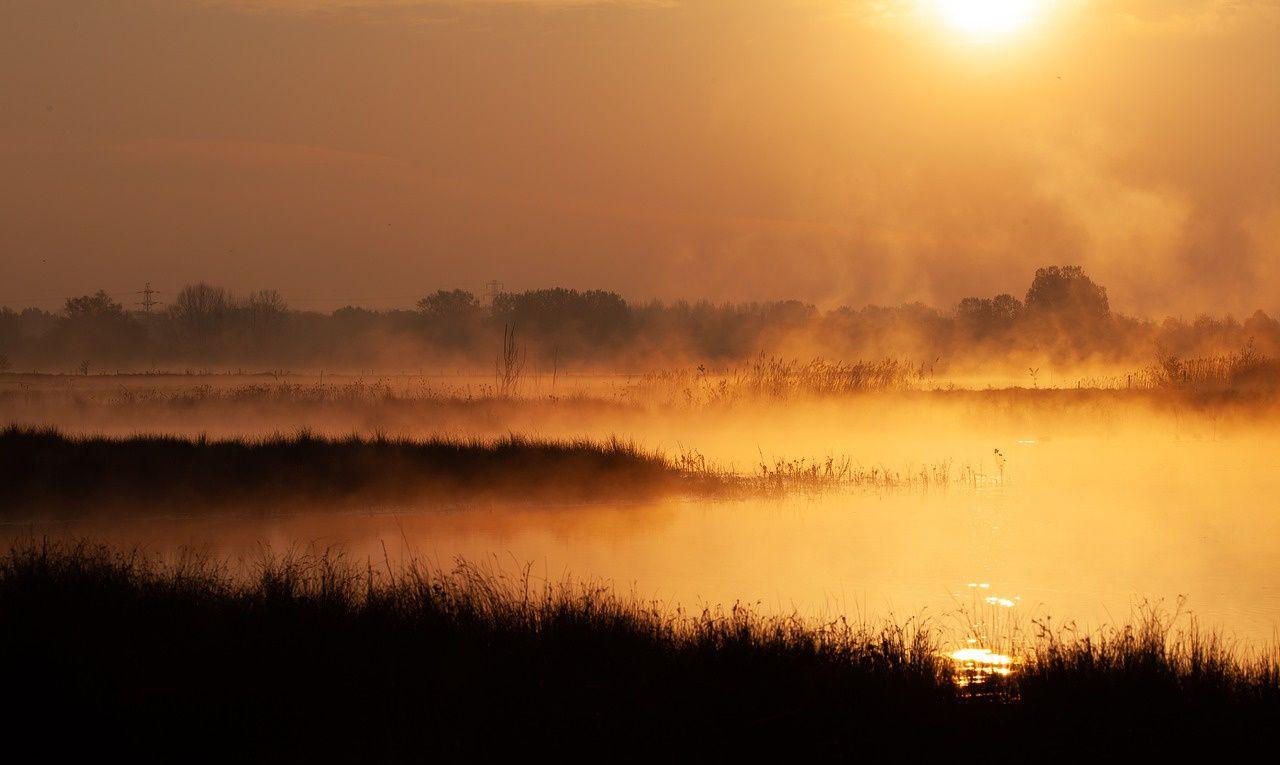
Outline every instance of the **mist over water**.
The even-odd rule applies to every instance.
[[[584,399],[573,405],[534,398],[488,404],[501,408],[451,406],[389,411],[367,403],[327,405],[320,411],[279,406],[272,417],[254,419],[260,407],[218,400],[173,411],[50,404],[37,419],[76,432],[173,432],[181,434],[254,435],[305,427],[338,434],[378,429],[421,436],[444,432],[499,436],[512,431],[552,438],[625,434],[642,445],[674,453],[687,448],[742,474],[779,459],[846,457],[856,465],[902,474],[937,466],[954,479],[945,485],[853,488],[783,496],[713,499],[689,497],[570,505],[456,501],[275,514],[178,507],[95,519],[13,522],[6,526],[9,536],[89,537],[169,555],[187,548],[249,562],[270,551],[340,548],[351,560],[396,566],[415,556],[446,566],[461,558],[514,574],[527,565],[535,578],[597,581],[637,597],[692,609],[711,604],[754,603],[767,612],[902,618],[923,616],[961,631],[965,611],[983,610],[1025,626],[1048,617],[1086,629],[1124,620],[1143,601],[1176,607],[1180,597],[1203,624],[1256,645],[1269,644],[1280,624],[1280,521],[1272,504],[1280,489],[1280,434],[1254,411],[1200,410],[1060,391],[942,391],[681,411]],[[603,395],[616,380],[584,383]]]

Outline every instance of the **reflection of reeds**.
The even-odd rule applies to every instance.
[[[1180,750],[1195,742],[1239,745],[1269,738],[1280,710],[1280,662],[1274,652],[1249,657],[1159,608],[1140,610],[1133,623],[1086,635],[1046,629],[1027,638],[1014,672],[989,679],[984,693],[960,687],[939,626],[926,622],[895,623],[768,616],[742,604],[688,611],[617,596],[608,587],[534,580],[526,569],[514,575],[464,562],[445,572],[415,562],[354,565],[335,553],[268,556],[246,570],[188,553],[167,564],[147,554],[80,543],[19,543],[0,559],[0,651],[11,660],[5,681],[23,695],[6,720],[17,729],[56,719],[96,746],[143,725],[147,744],[199,740],[206,747],[306,758],[414,759],[443,751],[472,756],[507,748],[637,752],[755,750],[763,746],[850,755],[909,742],[912,754],[954,753],[956,746],[1057,759],[1066,740],[1113,753],[1138,745],[1147,756],[1163,741]]]

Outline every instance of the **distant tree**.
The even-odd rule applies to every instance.
[[[278,291],[271,289],[252,292],[247,296],[245,303],[246,307],[264,314],[273,315],[282,315],[288,311],[288,305]]]
[[[81,369],[87,369],[88,362],[114,358],[128,357],[137,351],[140,341],[139,328],[120,303],[113,300],[104,290],[92,294],[66,299],[63,311],[64,316],[47,338],[50,345],[69,355],[73,354],[82,358]]]
[[[73,321],[98,321],[124,318],[125,312],[123,305],[115,301],[102,289],[93,294],[67,299],[63,310],[67,318]]]
[[[1010,331],[1021,315],[1023,310],[1022,303],[1009,294],[1002,294],[992,298],[967,297],[961,300],[956,309],[956,318],[960,325],[974,338],[983,338]]]
[[[992,300],[975,297],[966,297],[961,300],[957,306],[956,313],[958,318],[964,322],[976,324],[985,324],[994,313]]]
[[[277,290],[261,290],[249,293],[241,308],[247,319],[251,329],[258,332],[267,331],[278,327],[283,321],[288,311],[288,306]]]
[[[1280,328],[1280,323],[1273,319],[1266,313],[1259,309],[1254,312],[1245,322],[1243,327],[1246,332],[1257,334],[1268,334],[1277,332]]]
[[[231,311],[237,319],[236,323],[241,339],[245,346],[255,354],[262,354],[279,333],[286,320],[288,313],[287,304],[276,290],[261,290],[250,293],[243,301],[234,301]]]
[[[0,311],[0,345],[7,346],[18,343],[21,336],[21,319],[17,312],[6,306],[1,306]]]
[[[1090,319],[1105,319],[1109,314],[1109,304],[1105,288],[1096,284],[1085,274],[1081,266],[1052,266],[1038,269],[1026,296],[1025,305],[1028,312],[1033,314]]]
[[[223,329],[230,307],[230,297],[225,289],[202,283],[183,286],[169,307],[169,313],[184,340],[197,352],[205,352],[211,349],[215,338]]]
[[[1242,325],[1242,331],[1249,336],[1256,339],[1262,351],[1274,356],[1280,355],[1280,322],[1270,316],[1261,310],[1256,310]]]
[[[998,321],[1010,324],[1020,318],[1024,309],[1023,303],[1013,296],[1006,293],[998,295],[992,299],[992,309],[994,317]]]
[[[53,313],[34,307],[26,307],[19,315],[19,329],[22,334],[28,337],[38,337],[44,334],[58,324],[58,317]]]
[[[184,286],[170,306],[170,314],[177,320],[184,323],[199,324],[220,319],[225,316],[230,302],[228,294],[224,288],[216,287],[203,283]]]
[[[483,312],[478,301],[471,292],[459,289],[447,290],[438,290],[417,302],[418,317],[417,325],[424,328],[429,342],[436,346],[456,351],[474,346],[478,341],[481,331]]]
[[[433,320],[446,320],[468,319],[480,314],[480,304],[471,292],[460,289],[452,290],[439,290],[417,302],[417,309],[427,318]]]
[[[495,325],[516,327],[546,355],[554,349],[570,355],[591,355],[616,347],[633,336],[635,326],[631,309],[620,295],[610,291],[592,290],[581,292],[570,289],[557,288],[514,293],[503,293],[495,296],[491,308],[491,318]]]

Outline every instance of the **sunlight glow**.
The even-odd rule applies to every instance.
[[[976,38],[994,38],[1008,36],[1028,26],[1044,9],[1047,0],[933,0],[934,8],[948,26],[968,36]]]
[[[1011,656],[994,652],[987,648],[975,648],[957,650],[945,655],[955,662],[960,672],[955,678],[958,685],[962,687],[984,684],[987,680],[1010,676],[1013,672],[1014,660]]]
[[[1000,667],[1009,667],[1013,662],[1012,657],[1006,655],[995,653],[986,648],[968,648],[955,651],[948,655],[954,660],[961,663],[983,666]]]

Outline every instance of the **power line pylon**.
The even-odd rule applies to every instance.
[[[153,309],[161,302],[154,298],[160,292],[153,289],[149,280],[145,285],[144,289],[136,293],[143,296],[142,300],[135,304],[142,306],[144,314],[149,316],[153,314]]]
[[[504,285],[501,281],[495,280],[491,280],[486,285],[486,290],[484,294],[485,299],[488,304],[492,305],[496,296],[504,292]]]

